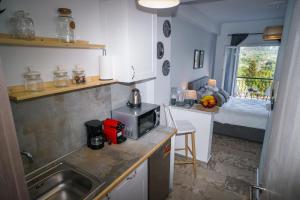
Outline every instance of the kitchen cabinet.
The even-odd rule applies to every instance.
[[[148,198],[148,162],[147,160],[143,163],[126,178],[115,188],[108,194],[106,199],[109,200],[147,200]]]
[[[114,75],[114,79],[123,82],[133,82],[155,77],[156,75],[156,43],[157,15],[152,13],[143,11],[137,6],[136,1],[130,0],[116,0],[112,1],[101,1],[100,5],[103,31],[107,42],[107,54],[113,56]]]

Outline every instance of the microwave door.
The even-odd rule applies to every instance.
[[[148,132],[156,126],[157,122],[157,115],[155,111],[151,111],[139,116],[138,124],[139,130],[139,136],[141,136]]]

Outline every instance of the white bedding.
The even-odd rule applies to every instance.
[[[226,124],[224,123],[229,124],[243,126],[253,128],[262,129],[266,129],[267,122],[269,115],[269,109],[267,109],[269,102],[269,101],[258,100],[254,99],[244,99],[236,97],[230,97],[229,101],[222,106],[219,110],[219,111],[215,116],[214,120],[221,123]]]

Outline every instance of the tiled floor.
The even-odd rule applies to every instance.
[[[256,168],[258,167],[261,149],[262,145],[255,143],[229,137],[214,135],[213,137],[212,152],[212,158],[206,167],[197,162],[197,176],[195,179],[193,175],[192,165],[175,165],[174,184],[174,189],[172,193],[170,193],[168,200],[244,200],[249,199],[249,188],[250,184],[255,184],[256,176]],[[183,159],[183,158],[176,156],[177,161]]]

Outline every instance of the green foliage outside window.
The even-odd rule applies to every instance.
[[[256,91],[260,94],[264,94],[267,89],[271,86],[275,71],[276,65],[277,56],[279,47],[277,46],[257,46],[255,47],[241,47],[240,50],[239,67],[238,65],[237,77],[241,77],[238,80],[238,88],[242,85],[246,85],[246,90],[252,89]],[[241,88],[238,89],[241,90]]]

